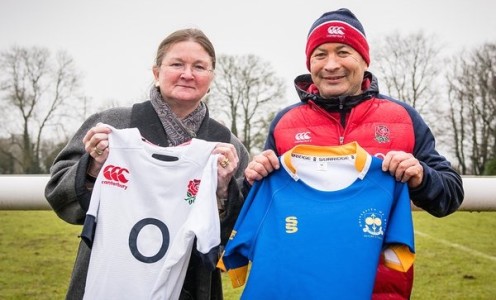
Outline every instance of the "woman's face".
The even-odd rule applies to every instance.
[[[327,43],[321,45],[314,50],[310,58],[310,70],[313,81],[319,90],[321,97],[328,98],[339,96],[343,96],[356,95],[361,93],[361,87],[365,71],[367,70],[367,64],[356,50],[345,44],[333,43]]]
[[[163,58],[160,66],[155,66],[153,69],[155,80],[159,85],[163,99],[172,105],[189,105],[199,103],[206,94],[214,77],[211,58],[201,45],[193,41],[183,41],[172,45],[167,51]]]

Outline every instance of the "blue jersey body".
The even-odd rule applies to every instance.
[[[282,167],[261,181],[255,183],[250,191],[225,250],[223,261],[227,269],[235,269],[252,262],[248,280],[241,299],[371,299],[376,272],[381,251],[387,244],[405,244],[413,254],[414,250],[413,226],[410,201],[406,184],[397,182],[391,175],[381,170],[381,160],[364,153],[346,148],[332,147],[340,150],[338,154],[327,151],[329,147],[311,147],[310,152],[305,145],[293,151],[285,159],[281,158]],[[319,176],[328,176],[325,180],[350,182],[345,187],[334,190],[317,189],[309,185],[295,167],[299,159],[304,160],[307,165],[316,165],[316,171],[308,173],[319,181]],[[359,159],[368,161],[356,171],[354,161]],[[330,167],[334,174],[344,174],[329,178]],[[350,180],[350,176],[355,170],[356,176]]]

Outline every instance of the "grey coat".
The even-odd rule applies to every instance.
[[[114,108],[93,115],[86,120],[69,142],[56,158],[51,169],[51,177],[45,189],[46,198],[58,216],[67,222],[73,224],[83,224],[91,196],[91,191],[86,186],[86,171],[90,156],[85,152],[82,140],[88,130],[100,122],[111,125],[117,128],[126,128],[137,127],[144,138],[153,143],[162,146],[168,146],[166,133],[157,115],[150,102],[146,101],[127,108]],[[229,185],[228,198],[225,204],[225,210],[221,216],[221,239],[223,246],[227,241],[243,202],[243,198],[238,187],[242,183],[244,170],[249,162],[249,155],[246,149],[238,139],[224,126],[209,117],[207,113],[197,133],[197,138],[212,141],[226,142],[234,145],[240,159],[239,167],[235,176]],[[223,299],[220,274],[218,270],[211,272],[202,266],[200,258],[193,253],[190,262],[180,299]],[[90,254],[90,250],[84,242],[80,243],[66,299],[82,299],[84,291]]]

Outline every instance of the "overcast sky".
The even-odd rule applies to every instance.
[[[421,30],[428,34],[435,34],[450,52],[480,45],[485,42],[496,42],[496,0],[421,0],[411,1],[389,0],[357,0],[335,1],[326,0],[290,1],[253,0],[247,1],[225,0],[175,0],[0,0],[0,52],[14,45],[25,47],[38,46],[47,47],[54,53],[58,50],[65,50],[73,57],[79,70],[83,73],[82,82],[83,92],[95,101],[110,99],[128,104],[144,97],[153,78],[151,70],[157,46],[165,36],[177,29],[188,27],[199,27],[210,37],[218,54],[240,55],[255,54],[271,64],[279,76],[285,79],[288,86],[292,86],[294,77],[306,72],[304,51],[307,33],[312,23],[324,12],[345,7],[350,8],[362,22],[369,40],[378,39],[397,30],[401,33],[415,33]],[[294,92],[287,95],[289,102],[298,101]]]

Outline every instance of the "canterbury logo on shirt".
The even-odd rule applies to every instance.
[[[130,173],[128,169],[126,168],[121,167],[113,165],[108,165],[104,168],[103,173],[104,179],[108,179],[106,181],[102,181],[102,184],[104,184],[116,186],[124,189],[128,189],[126,185],[129,181],[128,176]]]

